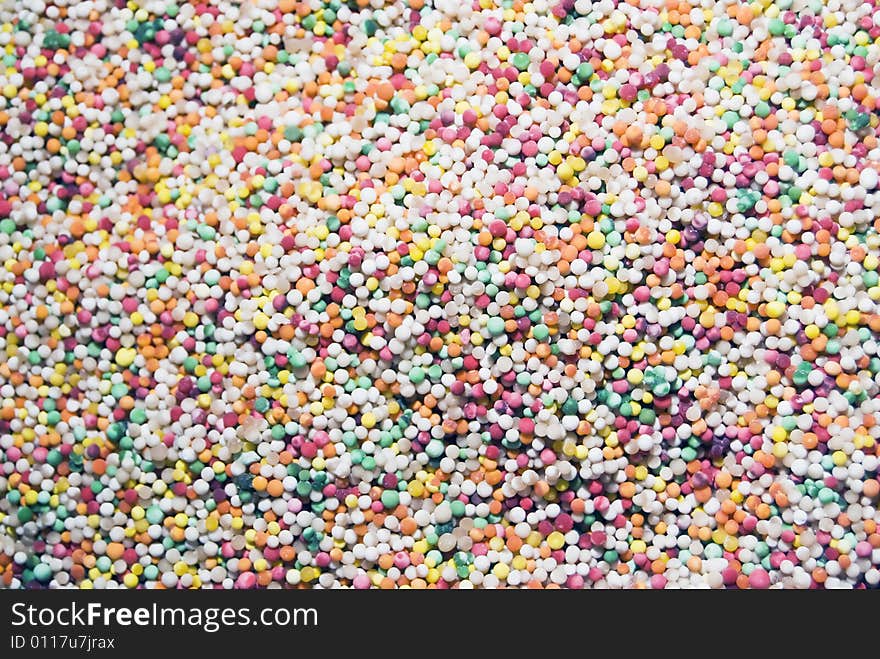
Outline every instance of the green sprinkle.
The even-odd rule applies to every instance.
[[[498,317],[493,317],[488,320],[487,327],[488,331],[494,336],[499,336],[505,332],[505,322],[502,318]]]

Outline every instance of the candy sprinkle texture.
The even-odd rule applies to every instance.
[[[757,589],[876,588],[880,582],[880,353],[880,111],[880,5],[863,0],[249,0],[32,0],[5,3],[0,12],[0,580],[3,588],[417,588],[698,588]]]

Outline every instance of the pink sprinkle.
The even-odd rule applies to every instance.
[[[770,575],[764,570],[756,567],[749,575],[749,584],[752,589],[768,589],[770,586]]]

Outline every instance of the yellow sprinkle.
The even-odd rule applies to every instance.
[[[126,367],[130,366],[134,361],[137,355],[136,349],[131,348],[121,348],[117,351],[115,359],[118,366]]]
[[[773,301],[766,304],[766,312],[769,317],[774,318],[778,318],[782,316],[785,311],[785,305],[782,303],[777,301]]]
[[[605,237],[603,233],[599,231],[593,231],[588,234],[587,239],[587,243],[590,248],[595,250],[600,249],[605,246]]]

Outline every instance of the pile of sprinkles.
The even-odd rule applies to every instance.
[[[880,448],[880,145],[880,7],[875,0],[251,0],[33,0],[2,3],[0,21],[0,588],[568,588],[874,588],[880,584]]]

